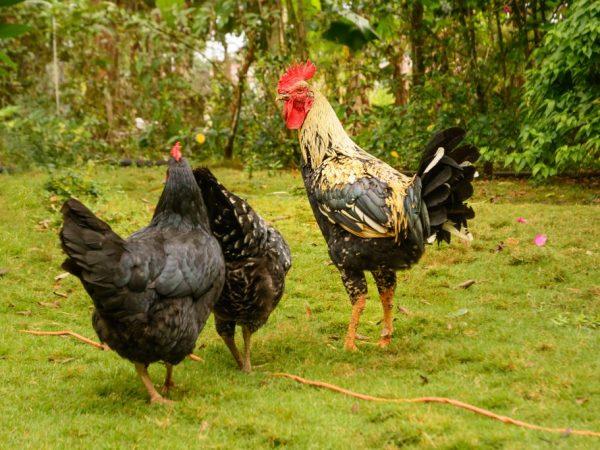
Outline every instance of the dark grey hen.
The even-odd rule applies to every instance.
[[[79,278],[94,303],[93,325],[98,337],[121,356],[133,362],[153,402],[168,403],[154,388],[146,369],[151,362],[165,361],[167,370],[163,394],[172,386],[172,368],[192,352],[198,337],[224,284],[225,266],[221,248],[211,233],[205,205],[189,164],[181,156],[178,143],[171,152],[167,181],[150,224],[126,239],[121,238],[79,201],[72,199],[65,202],[62,209],[64,223],[60,233],[62,247],[67,256],[63,268]]]
[[[193,171],[207,206],[212,232],[221,244],[226,264],[226,277],[223,291],[214,308],[215,323],[217,331],[227,345],[240,368],[248,373],[251,369],[250,354],[251,335],[264,325],[282,297],[286,274],[291,266],[291,260],[289,247],[279,232],[264,221],[246,202],[226,189],[207,168],[198,168]],[[241,326],[245,345],[245,353],[243,359],[235,343],[235,325]]]

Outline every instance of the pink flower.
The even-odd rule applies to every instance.
[[[511,12],[511,7],[508,5],[504,5],[503,8],[503,12],[507,14],[510,14]]]
[[[538,246],[543,246],[545,245],[547,240],[547,236],[544,234],[539,234],[535,236],[534,240],[534,244]]]
[[[527,219],[526,219],[522,217],[517,217],[516,222],[525,224],[526,222],[527,224]]]

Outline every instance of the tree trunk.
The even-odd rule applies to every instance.
[[[230,128],[230,133],[224,151],[224,158],[230,161],[233,157],[233,153],[235,140],[239,124],[239,120],[242,106],[242,100],[245,87],[245,83],[248,71],[255,58],[255,35],[249,35],[248,40],[248,44],[246,54],[243,62],[238,71],[238,81],[234,91],[234,97],[232,107],[232,116]]]
[[[502,89],[504,102],[506,103],[508,99],[507,74],[506,59],[506,55],[502,30],[500,19],[499,9],[501,8],[500,2],[496,2],[494,8],[494,12],[498,38],[499,58],[502,70],[503,80],[503,87]]]
[[[540,35],[538,17],[537,13],[538,7],[537,0],[532,0],[531,4],[532,8],[532,23],[534,38],[534,42],[536,47],[539,46],[540,42]]]
[[[421,0],[414,0],[411,10],[411,30],[410,34],[411,42],[411,56],[413,64],[413,85],[421,85],[423,82],[424,67],[423,54],[424,35],[423,28],[423,5]]]
[[[408,100],[408,90],[405,81],[404,75],[402,70],[404,55],[402,48],[396,52],[391,59],[393,64],[393,82],[395,105],[399,106],[407,104]]]
[[[306,43],[304,25],[302,18],[303,20],[303,10],[301,5],[302,1],[299,0],[297,4],[299,5],[298,10],[298,16],[296,14],[292,0],[287,0],[286,3],[289,23],[291,24],[295,32],[296,36],[296,42],[295,49],[297,57],[302,60],[306,59]]]
[[[300,55],[302,60],[306,60],[308,55],[306,45],[306,33],[304,21],[304,11],[303,0],[298,0],[296,4],[297,4],[297,14],[298,34],[299,42],[302,44],[300,48]]]
[[[517,26],[518,30],[519,36],[523,44],[523,48],[525,56],[527,62],[527,66],[529,66],[530,53],[531,53],[527,34],[526,19],[526,6],[524,3],[521,5],[518,0],[513,0],[512,4],[513,6],[513,12],[514,20]]]

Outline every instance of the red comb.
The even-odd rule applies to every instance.
[[[292,66],[282,75],[278,83],[278,93],[284,93],[300,81],[305,81],[311,79],[314,75],[316,71],[316,66],[308,59],[304,64],[300,63]]]
[[[179,141],[177,141],[172,148],[170,153],[171,155],[176,161],[180,161],[181,157],[182,157],[181,150],[181,146]]]

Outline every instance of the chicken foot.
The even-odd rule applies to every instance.
[[[380,339],[378,345],[383,348],[387,347],[391,342],[393,330],[393,305],[394,287],[381,291],[380,297],[383,310],[383,326]]]
[[[393,299],[396,286],[396,274],[394,270],[383,267],[376,270],[372,271],[379,293],[383,312],[383,326],[380,339],[378,345],[382,348],[387,347],[391,342],[393,330]]]
[[[358,349],[355,342],[356,338],[356,334],[357,328],[359,324],[361,314],[364,310],[366,303],[366,295],[363,294],[359,296],[354,304],[353,303],[351,318],[349,324],[344,346],[347,351],[357,351]]]
[[[171,388],[175,387],[175,382],[174,384],[172,375],[173,371],[173,365],[168,363],[165,363],[166,367],[166,375],[164,383],[162,387],[161,388],[161,392],[164,396],[168,393]]]
[[[243,335],[244,343],[244,357],[243,364],[241,368],[242,371],[247,373],[251,372],[251,362],[250,358],[251,340],[252,332],[248,326],[242,326]]]
[[[147,366],[139,363],[135,363],[135,368],[150,397],[150,403],[168,404],[172,404],[174,402],[161,396],[154,386],[151,380],[147,371]]]
[[[244,365],[239,351],[237,346],[235,342],[235,337],[230,335],[222,335],[221,337],[226,345],[228,347],[240,370],[242,370]]]

